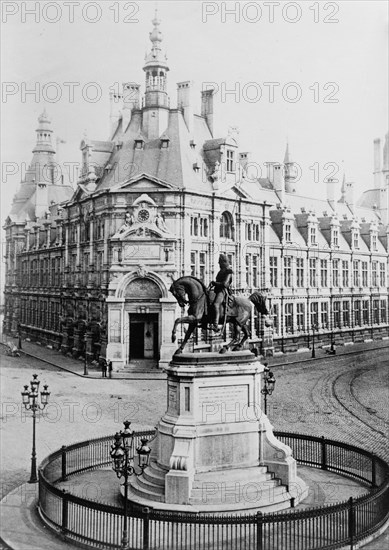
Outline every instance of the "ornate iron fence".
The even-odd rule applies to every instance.
[[[232,514],[228,515],[166,512],[147,508],[133,508],[125,519],[123,508],[79,497],[60,489],[56,484],[72,475],[108,465],[111,461],[109,453],[112,435],[64,447],[48,456],[42,463],[39,470],[39,510],[44,521],[67,539],[95,548],[115,549],[121,547],[121,534],[126,520],[130,537],[129,548],[136,550],[278,550],[329,550],[349,545],[352,550],[355,544],[376,531],[389,519],[389,465],[377,456],[365,450],[340,442],[312,436],[282,432],[274,432],[277,437],[292,448],[293,454],[299,463],[345,475],[365,483],[371,489],[364,496],[333,504],[313,508],[263,514]],[[155,431],[136,432],[137,446],[141,437],[154,438]]]

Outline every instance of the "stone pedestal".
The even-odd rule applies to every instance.
[[[251,352],[243,351],[221,355],[214,353],[191,353],[175,356],[167,368],[167,410],[157,426],[157,437],[152,443],[153,453],[151,464],[142,477],[131,481],[131,500],[140,504],[154,505],[150,501],[158,502],[158,508],[175,510],[220,512],[258,510],[277,510],[291,506],[293,496],[295,504],[307,495],[307,487],[297,475],[296,462],[291,455],[291,449],[276,439],[271,425],[261,406],[261,392],[263,367]]]

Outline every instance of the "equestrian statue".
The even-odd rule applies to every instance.
[[[231,324],[234,332],[232,340],[221,349],[220,353],[227,352],[230,348],[234,351],[242,349],[245,342],[250,336],[250,324],[253,304],[259,313],[266,316],[269,314],[266,304],[266,297],[257,291],[248,297],[232,295],[230,290],[233,272],[225,254],[220,254],[219,261],[220,270],[207,289],[201,280],[192,276],[184,276],[173,282],[169,289],[182,309],[189,304],[187,315],[175,320],[172,335],[172,342],[176,341],[176,332],[178,324],[187,324],[188,326],[184,339],[175,354],[182,354],[186,344],[196,328],[200,325],[204,330],[209,326],[216,333],[224,333],[226,324]],[[265,326],[272,326],[272,322],[266,318]]]

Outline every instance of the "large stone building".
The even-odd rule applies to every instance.
[[[18,191],[5,224],[7,245],[4,330],[12,334],[20,330],[24,336],[78,357],[86,354],[90,360],[106,357],[118,368],[136,359],[149,358],[167,364],[175,348],[170,341],[173,321],[181,313],[168,289],[174,279],[190,273],[208,282],[216,275],[219,252],[226,252],[233,266],[235,291],[267,290],[274,320],[273,343],[276,350],[287,351],[309,346],[313,335],[324,345],[388,337],[388,247],[389,153],[387,136],[381,165],[381,144],[375,143],[374,189],[366,191],[359,202],[353,199],[353,184],[343,180],[341,198],[336,197],[336,182],[329,180],[326,200],[302,196],[295,191],[296,181],[295,167],[287,149],[283,163],[268,163],[268,177],[259,179],[251,175],[249,153],[240,151],[235,133],[218,138],[213,135],[213,90],[201,91],[201,114],[194,113],[191,81],[177,84],[177,106],[172,109],[167,92],[168,64],[161,48],[162,37],[157,17],[150,38],[152,46],[144,64],[145,90],[143,97],[136,82],[125,82],[122,95],[111,95],[111,133],[109,141],[82,140],[82,167],[76,191],[62,183],[56,174],[51,125],[46,113],[40,117],[32,163]],[[253,323],[253,339],[263,348],[271,344],[260,318]]]

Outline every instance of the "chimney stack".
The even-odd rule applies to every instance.
[[[213,137],[213,97],[215,90],[213,89],[209,89],[205,90],[202,90],[201,95],[201,114],[206,120],[211,134]]]
[[[333,208],[335,201],[335,192],[337,180],[333,178],[328,178],[327,181],[327,199],[328,201],[331,205]]]
[[[117,128],[118,123],[121,116],[121,109],[122,105],[123,95],[115,92],[111,91],[109,96],[110,100],[110,137],[114,137],[113,136]]]
[[[373,171],[374,177],[374,187],[378,190],[381,186],[381,142],[380,138],[378,138],[374,140],[374,173]]]
[[[188,81],[177,83],[177,108],[183,110],[184,119],[190,135],[194,134],[193,133],[193,99],[192,95],[193,91],[193,82]]]
[[[122,121],[123,131],[125,131],[131,119],[131,113],[133,109],[140,109],[140,103],[139,101],[140,97],[140,85],[133,82],[127,82],[123,84],[123,111],[122,113],[123,117]]]
[[[352,182],[346,182],[345,187],[345,202],[347,203],[351,210],[354,210],[354,183]]]

